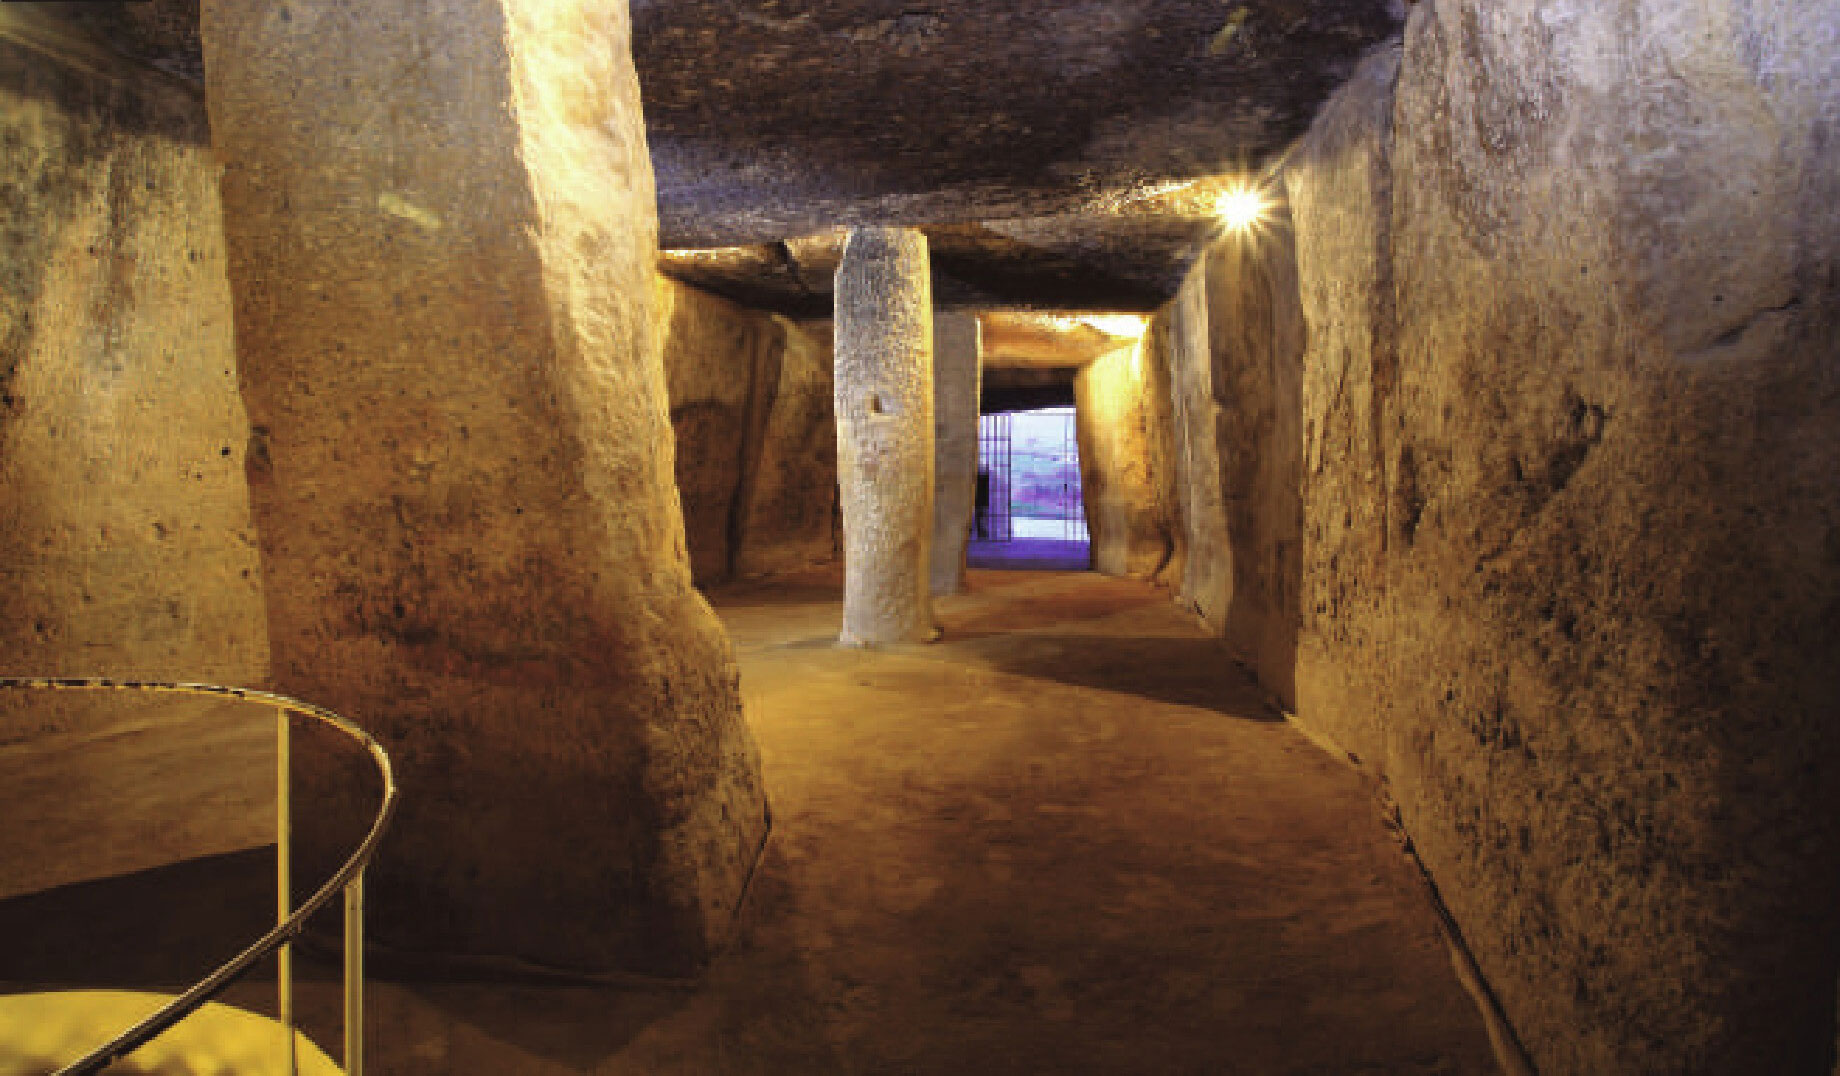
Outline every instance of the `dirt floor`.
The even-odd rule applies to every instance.
[[[775,827],[740,923],[741,940],[697,985],[587,985],[473,973],[407,976],[374,959],[367,1056],[372,1073],[1476,1073],[1496,1071],[1480,1016],[1457,980],[1426,897],[1364,781],[1274,716],[1240,671],[1157,590],[1093,575],[973,572],[971,594],[940,601],[943,642],[867,652],[836,648],[838,587],[827,581],[723,589],[712,596],[737,641],[749,718],[761,743]],[[0,900],[0,990],[74,986],[177,987],[259,931],[272,905],[272,852],[258,847]],[[307,1029],[337,1055],[336,966],[304,958],[300,1006]],[[12,795],[48,793],[15,777],[36,761],[18,745],[0,759],[1,817],[19,817]],[[237,760],[213,734],[214,759],[266,777],[265,737],[248,737]],[[266,1010],[273,987],[241,983],[226,1000]]]

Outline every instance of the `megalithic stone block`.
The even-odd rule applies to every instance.
[[[928,247],[925,234],[913,229],[865,228],[851,232],[836,275],[835,378],[839,480],[845,535],[845,595],[841,641],[849,646],[936,639],[929,584],[930,554],[934,517],[933,321]]]
[[[513,957],[548,965],[675,974],[694,970],[722,939],[767,829],[755,747],[741,717],[732,647],[689,581],[650,279],[656,248],[654,194],[623,0],[292,0],[284,6],[205,0],[203,18],[209,112],[219,157],[240,376],[254,428],[249,471],[267,589],[275,687],[350,715],[380,736],[400,769],[403,808],[371,874],[371,929],[385,947]],[[303,880],[342,854],[370,802],[309,749],[301,751],[297,791]]]
[[[935,510],[931,565],[930,591],[936,596],[961,592],[965,587],[967,544],[973,515],[978,463],[981,372],[981,326],[976,314],[956,313],[935,316],[934,384],[935,388]]]

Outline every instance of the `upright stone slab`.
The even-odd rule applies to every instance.
[[[119,58],[46,6],[0,7],[0,201],[5,224],[0,246],[0,673],[255,683],[268,673],[263,601],[242,462],[248,426],[234,378],[230,303],[205,102],[179,81]],[[70,732],[101,716],[146,719],[150,701],[72,693],[44,699],[6,691],[0,699],[0,742],[21,742],[46,731]]]
[[[1159,480],[1156,450],[1158,403],[1165,412],[1170,405],[1167,391],[1159,392],[1154,372],[1160,363],[1140,341],[1108,353],[1081,368],[1075,379],[1076,419],[1083,500],[1094,570],[1107,575],[1155,579],[1165,570],[1175,548],[1175,506],[1163,497],[1165,482]]]
[[[924,234],[912,229],[866,228],[851,232],[836,276],[835,379],[839,480],[845,535],[845,598],[841,641],[849,646],[927,640],[937,636],[929,590],[930,549],[934,522],[933,324],[928,246]]]
[[[1218,448],[1219,405],[1216,398],[1210,348],[1205,263],[1198,263],[1162,316],[1168,327],[1161,340],[1169,373],[1176,451],[1174,462],[1186,536],[1186,559],[1179,590],[1180,601],[1196,612],[1213,632],[1224,633],[1232,593],[1233,567]]]
[[[203,21],[212,130],[225,170],[222,190],[241,380],[254,425],[248,468],[266,578],[276,687],[347,713],[383,739],[400,770],[403,808],[371,874],[372,932],[386,947],[505,956],[576,968],[685,973],[703,961],[729,921],[767,828],[755,748],[741,720],[735,663],[724,632],[690,586],[650,279],[656,244],[653,187],[621,0],[292,0],[285,6],[206,0]],[[302,880],[322,876],[375,802],[323,753],[304,749],[296,772]]]
[[[981,326],[976,314],[939,314],[935,319],[934,389],[935,393],[935,509],[931,569],[931,590],[934,595],[958,593],[965,588],[966,555],[976,490],[981,377]]]

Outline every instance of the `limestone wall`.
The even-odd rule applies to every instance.
[[[741,306],[661,275],[657,280],[660,313],[665,326],[664,361],[676,449],[675,474],[685,520],[686,539],[695,582],[704,586],[736,577],[756,578],[830,563],[838,557],[835,425],[832,398],[832,342],[829,322],[804,324]]]
[[[369,935],[391,948],[522,959],[577,969],[691,972],[723,941],[763,840],[767,821],[755,747],[742,720],[733,653],[717,619],[692,586],[678,499],[654,285],[655,200],[624,3],[459,0],[432,8],[415,0],[291,0],[286,9],[204,0],[202,26],[214,143],[225,164],[222,193],[239,367],[258,442],[249,471],[268,595],[275,681],[285,690],[331,706],[369,727],[394,756],[406,795],[367,885]],[[373,805],[340,768],[309,752],[298,759],[300,794],[317,808],[300,822],[301,874],[328,867]]]
[[[660,275],[656,279],[660,319],[664,326],[664,363],[676,451],[675,476],[685,522],[685,533],[694,579],[700,586],[722,581],[731,576],[736,549],[737,512],[762,430],[756,413],[770,406],[777,387],[783,333],[775,319]]]
[[[1180,449],[1169,351],[1173,308],[1167,306],[1150,319],[1140,345],[1145,393],[1147,471],[1154,488],[1154,502],[1165,507],[1170,550],[1156,581],[1180,594],[1189,561],[1185,493],[1179,456]]]
[[[1153,331],[1147,337],[1168,371],[1173,445],[1171,474],[1179,502],[1185,562],[1178,581],[1173,580],[1180,601],[1194,611],[1216,633],[1224,632],[1233,583],[1233,555],[1220,479],[1219,432],[1221,412],[1210,349],[1209,306],[1204,267],[1191,272],[1175,298],[1153,321]]]
[[[829,321],[802,323],[776,318],[781,343],[777,380],[755,461],[754,477],[742,507],[743,515],[735,565],[737,574],[747,579],[768,576],[836,562],[841,553],[833,379],[833,332]]]
[[[1528,1052],[1543,1073],[1826,1072],[1834,1042],[1836,712],[1840,710],[1840,372],[1834,261],[1840,240],[1840,51],[1822,4],[1727,1],[1690,5],[1429,0],[1413,7],[1401,58],[1373,57],[1295,152],[1287,179],[1308,342],[1303,383],[1303,616],[1297,670],[1297,714],[1387,779],[1407,826]]]
[[[935,595],[953,594],[964,590],[969,533],[973,524],[979,448],[981,369],[981,325],[976,314],[937,311],[934,316],[934,377],[935,511],[930,564],[930,586]]]
[[[113,58],[74,31],[27,8],[10,5],[0,12],[0,392],[0,672],[186,679],[258,685],[266,679],[268,653],[260,580],[244,477],[248,425],[237,390],[215,166],[200,92],[163,74]],[[55,708],[32,708],[37,717],[6,720],[0,739],[33,734]]]
[[[1169,571],[1177,537],[1175,507],[1166,497],[1165,477],[1157,472],[1158,440],[1168,436],[1167,424],[1159,422],[1166,413],[1168,397],[1162,380],[1153,376],[1159,360],[1141,342],[1108,353],[1083,366],[1074,379],[1082,490],[1094,569],[1105,574],[1148,579],[1160,578]]]
[[[1217,410],[1215,441],[1231,556],[1231,587],[1223,631],[1228,644],[1286,707],[1294,707],[1294,674],[1301,605],[1303,449],[1302,373],[1305,336],[1290,220],[1280,211],[1254,232],[1223,237],[1206,254],[1196,269],[1205,275],[1213,391]]]

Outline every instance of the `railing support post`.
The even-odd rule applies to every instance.
[[[344,981],[344,1027],[345,1033],[344,1058],[346,1076],[363,1076],[363,1005],[364,985],[363,898],[364,874],[360,870],[345,888]]]
[[[291,807],[290,714],[284,706],[277,709],[278,725],[277,754],[277,924],[285,924],[291,916]],[[288,1076],[296,1076],[298,1062],[296,1049],[291,944],[284,942],[277,950],[278,1015],[284,1037],[285,1070]]]

